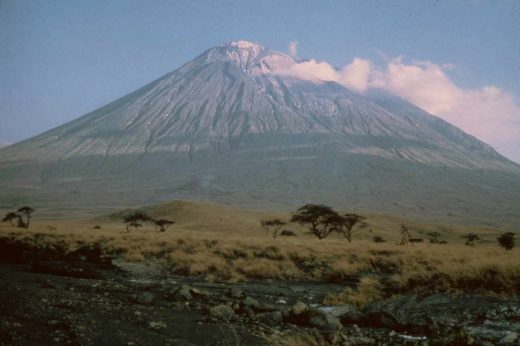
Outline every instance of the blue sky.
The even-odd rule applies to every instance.
[[[0,140],[14,142],[34,135],[82,115],[117,98],[174,69],[211,47],[230,40],[243,39],[255,41],[274,49],[287,52],[290,41],[298,41],[298,56],[323,61],[340,69],[357,57],[368,61],[385,73],[389,72],[390,63],[398,61],[404,67],[417,66],[421,69],[427,69],[423,63],[427,62],[438,68],[458,90],[463,90],[466,98],[472,90],[481,92],[480,99],[488,100],[487,86],[493,86],[501,92],[504,112],[515,112],[520,99],[520,2],[515,0],[493,1],[229,1],[209,1],[57,0],[51,1],[1,0],[0,8]],[[513,138],[504,150],[511,157],[520,158],[520,144]],[[401,90],[402,96],[414,100],[407,90]],[[489,135],[483,135],[485,141],[493,141]],[[507,121],[520,119],[513,114]]]

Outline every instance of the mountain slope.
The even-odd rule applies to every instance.
[[[394,96],[378,92],[359,95],[334,82],[306,81],[286,76],[283,72],[297,62],[290,57],[247,41],[236,41],[209,50],[177,70],[112,103],[69,123],[25,141],[0,150],[0,184],[8,193],[0,196],[0,202],[8,203],[18,197],[56,209],[65,204],[85,207],[120,206],[148,203],[176,198],[202,199],[264,207],[291,207],[309,201],[325,202],[348,208],[405,213],[425,218],[454,217],[459,220],[512,222],[520,213],[515,203],[520,197],[520,168],[490,147],[451,125]]]

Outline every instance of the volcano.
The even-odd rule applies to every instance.
[[[292,57],[248,41],[234,41],[210,49],[178,69],[111,103],[64,125],[0,150],[0,205],[6,208],[23,203],[54,213],[75,210],[90,212],[181,199],[201,200],[266,209],[289,209],[308,202],[329,204],[339,209],[391,213],[437,221],[451,221],[507,227],[516,225],[520,219],[520,167],[499,154],[491,147],[446,122],[395,96],[380,90],[356,93],[335,82],[297,79],[284,72],[297,63]]]

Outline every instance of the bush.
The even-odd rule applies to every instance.
[[[377,243],[384,243],[386,241],[383,237],[379,236],[374,236],[373,239],[374,242]]]
[[[477,241],[481,240],[479,236],[479,235],[473,233],[469,233],[469,234],[463,236],[463,239],[466,239],[465,245],[469,246],[473,246],[475,245],[475,241]]]
[[[506,250],[510,250],[514,247],[515,243],[514,240],[515,234],[511,232],[510,232],[503,234],[497,238],[499,245],[505,249]]]

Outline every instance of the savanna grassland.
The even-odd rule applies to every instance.
[[[159,232],[145,222],[138,230],[127,231],[121,219],[123,212],[88,220],[39,220],[36,211],[30,229],[13,228],[7,223],[0,223],[0,237],[35,248],[55,249],[67,253],[86,246],[100,249],[103,253],[132,262],[145,262],[157,266],[168,273],[200,278],[209,281],[239,282],[264,280],[271,281],[311,281],[337,283],[357,281],[357,288],[346,287],[342,293],[327,295],[323,302],[331,305],[348,303],[360,306],[400,293],[473,292],[506,295],[520,293],[520,251],[518,247],[507,251],[498,246],[496,238],[501,232],[495,229],[425,224],[388,215],[364,215],[364,221],[356,226],[352,243],[337,233],[321,240],[310,235],[305,227],[289,222],[284,228],[294,232],[296,236],[273,238],[260,227],[260,221],[271,218],[289,221],[290,213],[273,213],[226,207],[219,205],[178,201],[140,209],[154,217],[168,218],[177,222],[164,232]],[[408,227],[412,236],[424,240],[419,244],[398,245],[402,223]],[[466,246],[463,236],[471,232],[481,236],[474,246]],[[437,232],[445,244],[430,244],[427,237],[430,232]],[[374,237],[383,242],[373,242]]]

